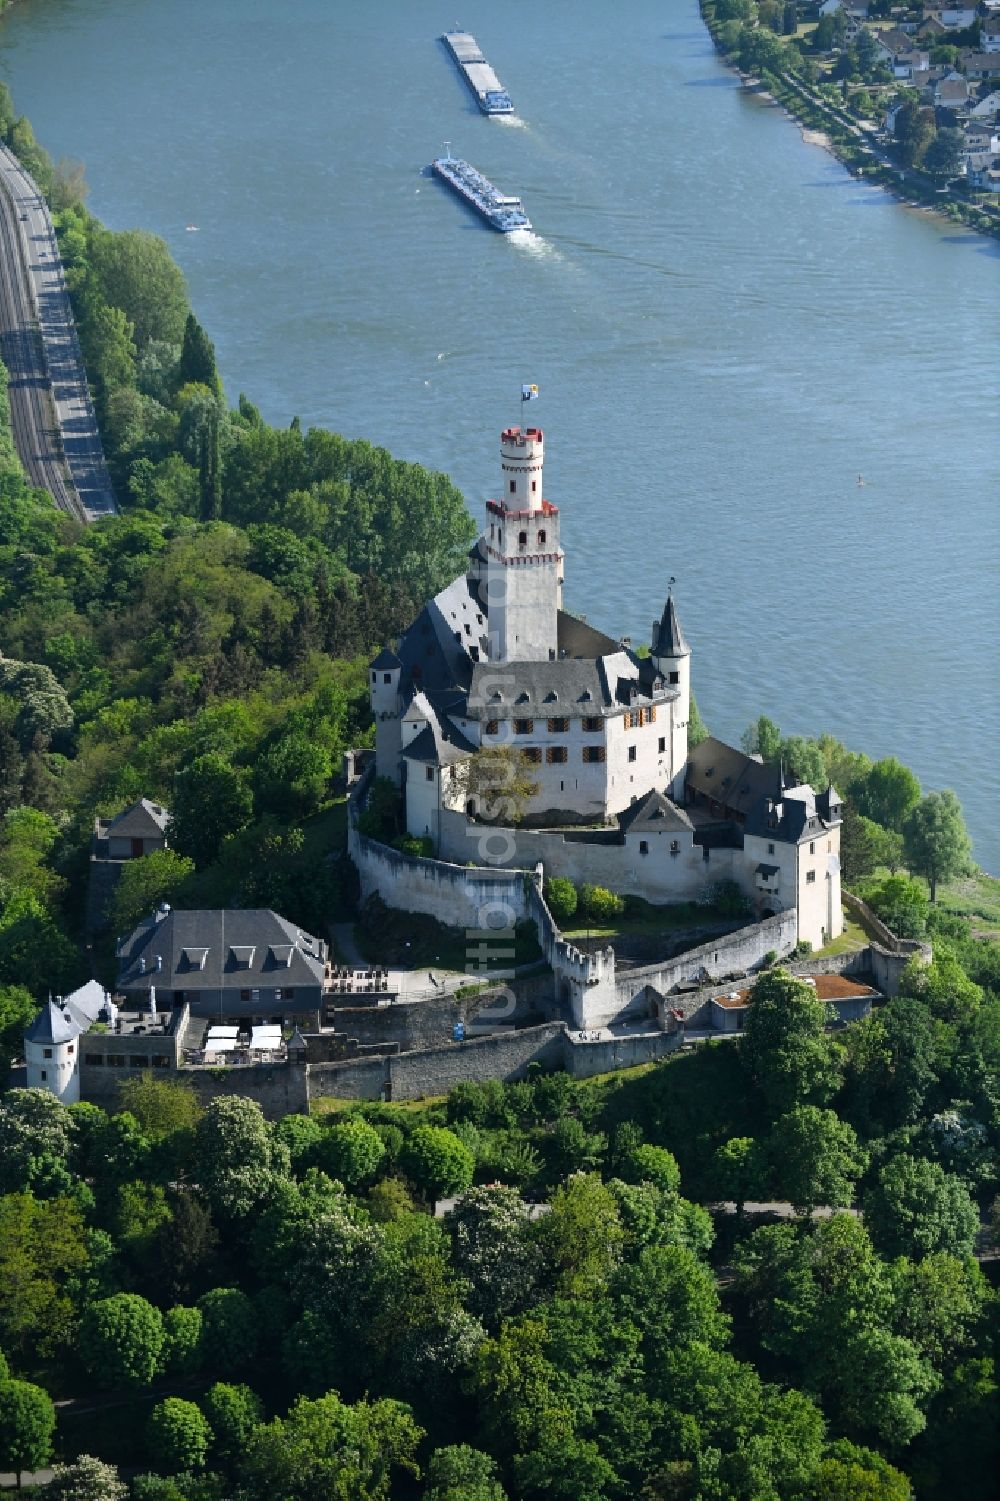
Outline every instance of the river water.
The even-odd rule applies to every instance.
[[[186,273],[196,311],[213,338],[230,398],[244,390],[273,423],[323,424],[452,474],[474,510],[497,488],[497,430],[520,416],[521,381],[541,386],[529,414],[547,430],[546,494],[562,508],[567,603],[607,630],[645,640],[671,575],[693,654],[693,685],[709,728],[728,739],[764,710],[790,734],[828,731],[875,756],[896,753],[929,787],[953,786],[963,801],[981,863],[1000,872],[997,545],[1000,247],[862,187],[776,108],[745,94],[717,60],[692,0],[630,0],[617,8],[591,0],[464,0],[460,22],[475,33],[516,102],[515,122],[485,120],[436,37],[456,17],[422,0],[210,0],[27,0],[0,25],[0,69],[48,150],[85,161],[92,209],[112,227],[143,226],[163,235]],[[536,232],[508,239],[490,232],[423,170],[445,141],[525,202]]]

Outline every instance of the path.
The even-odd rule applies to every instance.
[[[11,423],[15,445],[30,483],[47,490],[60,507],[86,522],[117,513],[54,231],[48,208],[31,177],[8,149],[0,146],[0,351],[10,377]]]

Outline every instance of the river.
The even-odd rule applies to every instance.
[[[331,0],[28,0],[0,25],[0,67],[49,152],[85,161],[93,211],[112,227],[143,226],[163,235],[186,273],[196,311],[213,338],[230,398],[244,390],[272,422],[326,425],[452,474],[474,510],[498,487],[497,430],[520,416],[520,382],[538,382],[542,397],[529,411],[547,432],[546,494],[562,508],[567,603],[604,628],[644,641],[673,574],[700,707],[713,733],[732,739],[762,710],[790,733],[832,732],[852,746],[911,763],[926,788],[952,786],[962,799],[981,863],[1000,872],[997,545],[1000,247],[860,185],[777,109],[745,93],[717,60],[693,0],[630,0],[620,8],[585,0],[465,0],[460,22],[475,33],[516,102],[515,122],[485,120],[436,37],[453,14],[414,0],[354,6]],[[515,242],[488,231],[423,170],[445,141],[525,202],[536,232]]]

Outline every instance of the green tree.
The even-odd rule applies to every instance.
[[[64,1196],[38,1203],[29,1193],[0,1197],[0,1339],[6,1348],[55,1354],[63,1349],[73,1327],[74,1311],[68,1289],[85,1270],[88,1257],[86,1236],[79,1205]]]
[[[145,1299],[134,1293],[119,1293],[90,1304],[85,1311],[80,1327],[79,1350],[85,1365],[101,1386],[109,1388],[149,1386],[160,1367],[165,1341],[162,1314]]]
[[[26,1381],[8,1380],[0,1383],[0,1466],[15,1473],[17,1489],[21,1489],[22,1472],[37,1470],[46,1465],[51,1457],[55,1424],[55,1412],[51,1399],[43,1389]]]
[[[596,1174],[578,1173],[569,1178],[553,1195],[549,1214],[537,1223],[536,1232],[548,1273],[558,1291],[569,1296],[587,1296],[605,1283],[618,1263],[624,1236],[614,1195]]]
[[[772,1116],[777,1117],[802,1104],[822,1104],[831,1097],[838,1084],[838,1063],[832,1043],[824,1034],[825,1010],[814,990],[779,967],[763,974],[752,987],[740,1048],[743,1061],[765,1101]]]
[[[248,1386],[216,1383],[205,1393],[204,1404],[205,1414],[213,1434],[213,1453],[229,1466],[235,1464],[245,1451],[251,1436],[263,1422],[263,1406],[258,1396]]]
[[[197,1305],[203,1317],[202,1344],[202,1364],[228,1373],[249,1366],[256,1352],[258,1339],[257,1320],[253,1305],[245,1293],[235,1288],[215,1287],[201,1297]]]
[[[273,1182],[275,1163],[270,1129],[257,1102],[233,1096],[212,1100],[197,1124],[195,1136],[195,1169],[198,1181],[213,1211],[227,1219],[239,1219],[249,1214],[264,1198]]]
[[[892,1263],[891,1272],[895,1303],[894,1329],[905,1337],[939,1370],[951,1369],[959,1359],[973,1353],[981,1334],[982,1320],[990,1298],[989,1284],[972,1256],[959,1257],[947,1252],[932,1252],[917,1261],[900,1258]]]
[[[654,1184],[665,1193],[674,1194],[679,1192],[681,1181],[680,1169],[674,1156],[665,1148],[645,1143],[641,1143],[632,1150],[622,1167],[621,1175],[627,1182],[638,1183],[646,1182]]]
[[[220,395],[221,389],[216,364],[214,346],[193,313],[189,313],[185,323],[178,374],[178,384],[182,387],[190,383],[201,384]]]
[[[401,1154],[401,1167],[414,1184],[428,1199],[464,1191],[471,1185],[475,1163],[473,1155],[454,1133],[443,1127],[420,1126],[409,1135]]]
[[[507,1501],[507,1494],[499,1480],[496,1462],[487,1453],[460,1443],[435,1450],[430,1459],[427,1471],[427,1487],[424,1493],[424,1501]]]
[[[45,1491],[46,1501],[127,1501],[129,1494],[128,1486],[121,1480],[115,1467],[91,1456],[81,1455],[72,1462],[55,1466],[52,1479]]]
[[[923,154],[923,169],[938,179],[944,180],[958,176],[962,168],[962,158],[964,139],[962,131],[953,127],[944,127],[938,129]]]
[[[851,1203],[855,1184],[865,1165],[865,1156],[859,1147],[855,1132],[832,1111],[806,1105],[797,1108],[775,1122],[767,1145],[772,1167],[772,1178],[779,1192],[787,1195],[798,1212],[804,1214],[821,1205],[840,1207]]]
[[[733,1200],[737,1217],[742,1217],[745,1203],[762,1192],[766,1181],[766,1169],[760,1148],[752,1137],[734,1137],[721,1144],[714,1154],[711,1174],[714,1193],[723,1200]]]
[[[460,769],[464,797],[474,803],[477,818],[486,823],[518,824],[523,820],[528,804],[538,791],[539,784],[531,769],[531,764],[523,751],[509,745],[486,745],[476,751]]]
[[[519,1313],[532,1302],[541,1268],[538,1246],[532,1237],[525,1205],[518,1190],[498,1183],[465,1191],[445,1221],[452,1238],[452,1260],[456,1271],[472,1286],[466,1305],[495,1329],[502,1318]]]
[[[555,921],[559,924],[567,923],[576,913],[578,904],[578,896],[574,883],[566,878],[557,876],[548,879],[545,884],[545,900]]]
[[[899,875],[889,877],[877,884],[867,884],[862,887],[863,898],[875,913],[897,937],[914,938],[922,936],[926,929],[929,907],[926,894],[920,882],[910,877]]]
[[[0,1090],[5,1089],[9,1079],[11,1065],[14,1059],[22,1055],[22,1035],[24,1030],[37,1013],[38,1007],[30,992],[21,986],[0,986]]]
[[[124,863],[108,907],[108,921],[114,933],[124,935],[129,933],[163,901],[173,905],[195,868],[193,860],[168,847]]]
[[[368,1185],[375,1179],[385,1156],[385,1147],[379,1132],[362,1118],[356,1118],[336,1125],[323,1132],[317,1151],[318,1165],[333,1178],[353,1189]]]
[[[45,1089],[12,1089],[0,1099],[0,1192],[9,1193],[32,1187],[41,1195],[50,1183],[58,1190],[69,1186],[66,1170],[70,1152],[72,1118],[67,1107]]]
[[[144,1135],[152,1142],[160,1141],[176,1132],[190,1132],[197,1126],[202,1114],[202,1108],[195,1090],[182,1080],[169,1080],[140,1075],[123,1081],[119,1091],[120,1107],[135,1119]]]
[[[932,903],[936,903],[938,883],[957,876],[968,865],[971,845],[959,801],[953,791],[931,792],[911,809],[904,827],[904,847],[908,866],[928,880]]]
[[[195,1403],[175,1397],[169,1397],[153,1406],[146,1429],[146,1439],[151,1458],[168,1473],[195,1471],[204,1467],[212,1435],[208,1422]]]
[[[200,1308],[177,1305],[163,1312],[164,1344],[162,1359],[163,1368],[171,1374],[188,1375],[197,1371],[201,1366],[203,1342],[203,1316]]]
[[[253,805],[252,793],[246,773],[232,765],[225,756],[217,752],[208,752],[195,758],[175,779],[171,812],[171,840],[178,854],[192,858],[199,869],[216,860],[224,839],[239,832],[250,821]]]
[[[183,275],[173,260],[165,241],[142,230],[110,231],[100,229],[91,237],[93,268],[105,301],[124,312],[134,327],[137,346],[141,349],[152,339],[177,345],[182,339],[188,311],[187,293]]]
[[[939,1164],[920,1158],[897,1156],[882,1168],[864,1201],[865,1222],[874,1243],[885,1256],[910,1255],[917,1259],[940,1250],[958,1256],[971,1255],[979,1225],[979,1215],[968,1189],[960,1178],[944,1171]]]
[[[845,1084],[845,1112],[856,1127],[870,1136],[916,1122],[935,1077],[936,1040],[930,1010],[924,1002],[900,995],[849,1029],[846,1035],[847,1066]]]
[[[314,1501],[322,1497],[343,1497],[345,1501],[389,1501],[396,1474],[419,1475],[416,1454],[423,1433],[407,1406],[389,1399],[347,1405],[333,1392],[315,1401],[298,1398],[286,1417],[261,1426],[252,1434],[239,1468],[247,1501]]]
[[[882,826],[901,833],[908,814],[920,798],[921,790],[919,782],[913,773],[893,756],[876,761],[869,771],[848,787],[847,791],[858,812]]]

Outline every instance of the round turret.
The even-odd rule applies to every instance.
[[[502,432],[500,442],[502,483],[501,500],[506,510],[531,512],[541,510],[543,495],[542,476],[544,457],[544,435],[540,428],[509,427]]]

